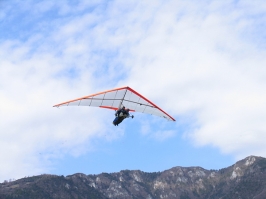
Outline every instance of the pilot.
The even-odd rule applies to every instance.
[[[125,110],[125,106],[123,106],[123,107],[117,110],[115,114],[115,116],[120,117],[120,113],[121,115],[122,116],[124,114]],[[121,113],[122,113],[123,114],[121,114]]]
[[[127,108],[126,110],[124,106],[122,108],[117,111],[115,115],[116,117],[114,121],[113,122],[114,125],[117,126],[126,118],[130,117],[129,111],[131,110]]]

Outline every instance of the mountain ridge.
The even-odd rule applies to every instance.
[[[196,199],[201,198],[208,199],[247,198],[266,199],[266,159],[258,156],[249,156],[228,167],[217,170],[208,170],[198,166],[192,167],[182,167],[178,166],[159,172],[144,172],[140,170],[121,170],[120,172],[108,173],[103,173],[95,175],[86,175],[82,173],[78,173],[66,176],[51,175],[47,174],[20,179],[9,183],[0,183],[0,198],[6,198],[10,199],[17,198],[23,199],[36,198],[67,198],[116,199],[133,199],[137,198],[154,199],[161,198],[172,199],[176,198],[185,199]]]

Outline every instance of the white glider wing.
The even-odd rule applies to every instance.
[[[171,121],[175,121],[176,120],[156,105],[147,99],[131,88],[129,87],[120,87],[122,88],[118,88],[110,90],[105,91],[76,99],[65,102],[55,105],[53,106],[55,107],[68,106],[91,106],[110,109],[116,110],[122,106],[124,106],[134,112],[139,112],[154,115],[159,116]]]

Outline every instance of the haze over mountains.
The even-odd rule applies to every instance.
[[[132,199],[136,198],[151,199],[157,199],[161,198],[170,199],[178,198],[183,199],[197,199],[201,198],[206,199],[214,199],[218,198],[227,199],[234,199],[238,198],[245,199],[266,199],[266,159],[261,157],[251,156],[237,162],[233,165],[219,170],[209,170],[199,167],[181,167],[177,166],[165,171],[148,173],[138,170],[125,170],[115,173],[102,173],[98,175],[87,175],[80,173],[67,176],[46,175],[42,175],[20,179],[12,182],[0,183],[0,198],[6,198],[10,199],[17,198],[21,199],[40,198],[46,199],[51,198],[74,198],[81,199],[85,198],[96,199]]]

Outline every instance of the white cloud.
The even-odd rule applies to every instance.
[[[0,39],[0,116],[1,120],[0,145],[2,151],[9,151],[9,154],[1,155],[0,180],[22,177],[48,171],[54,166],[51,161],[66,154],[77,156],[85,153],[94,147],[84,147],[93,137],[101,137],[110,141],[123,135],[123,130],[114,132],[108,129],[108,113],[97,109],[82,107],[63,108],[58,110],[51,107],[55,103],[93,93],[103,89],[124,85],[128,85],[150,99],[175,117],[186,118],[194,118],[191,122],[192,130],[185,135],[198,146],[213,145],[225,153],[229,153],[239,157],[252,154],[266,156],[265,140],[265,103],[266,70],[264,66],[266,62],[265,49],[257,43],[266,35],[256,32],[265,17],[265,7],[247,1],[238,2],[230,1],[208,1],[204,2],[192,1],[155,1],[136,2],[112,1],[111,3],[87,4],[83,0],[71,7],[68,3],[62,4],[47,2],[42,6],[42,2],[31,5],[31,11],[35,5],[39,12],[31,12],[28,8],[30,1],[23,7],[21,12],[29,11],[32,32],[26,32],[28,27],[18,34],[28,38],[21,40],[7,36],[8,40]],[[176,135],[173,130],[155,131],[154,137],[163,140]],[[149,136],[151,128],[143,123],[142,134]],[[3,11],[1,18],[14,14],[10,7]],[[55,18],[45,14],[51,9],[61,14]],[[251,36],[256,33],[258,40]],[[16,165],[21,165],[19,171]],[[102,123],[96,121],[107,121]]]
[[[34,175],[51,171],[54,165],[52,160],[63,157],[65,153],[77,156],[84,154],[90,150],[94,150],[94,146],[89,144],[91,139],[96,137],[101,137],[108,140],[116,139],[123,134],[119,132],[106,129],[107,121],[107,113],[105,111],[84,107],[70,107],[59,109],[51,107],[56,103],[97,92],[103,84],[99,82],[99,78],[93,74],[101,67],[100,56],[91,52],[88,39],[89,35],[85,35],[85,31],[82,25],[91,22],[86,18],[81,17],[82,23],[78,26],[69,22],[75,31],[64,31],[68,22],[60,21],[55,22],[60,26],[55,28],[45,23],[50,32],[42,32],[41,30],[24,41],[20,41],[17,39],[0,42],[0,85],[1,89],[0,98],[1,103],[0,108],[1,128],[0,137],[0,150],[9,152],[1,155],[0,176],[0,180],[23,177],[26,175]],[[61,30],[68,34],[62,34]],[[80,34],[83,38],[77,38]],[[51,5],[47,5],[48,10]],[[60,39],[58,36],[58,31],[60,34]],[[106,132],[110,133],[106,137]]]
[[[187,8],[185,13],[177,20],[176,16],[183,10],[172,2],[159,7],[148,28],[142,31],[148,32],[147,37],[142,37],[137,45],[132,47],[132,59],[128,61],[132,67],[129,78],[126,82],[156,100],[172,113],[182,116],[193,115],[196,120],[195,129],[189,133],[189,137],[198,145],[212,145],[220,148],[222,152],[233,154],[238,157],[251,154],[259,151],[259,155],[266,155],[265,140],[263,133],[266,129],[264,124],[266,107],[264,103],[266,96],[264,90],[266,84],[265,80],[266,72],[264,66],[266,62],[266,50],[258,47],[256,41],[248,40],[243,36],[249,26],[256,28],[257,18],[247,17],[243,14],[250,11],[248,7],[237,9],[230,9],[223,12],[214,2],[202,9],[203,5],[198,4]],[[228,3],[228,7],[233,6],[231,0],[217,5],[223,8]],[[256,12],[253,6],[252,11],[254,16]]]

